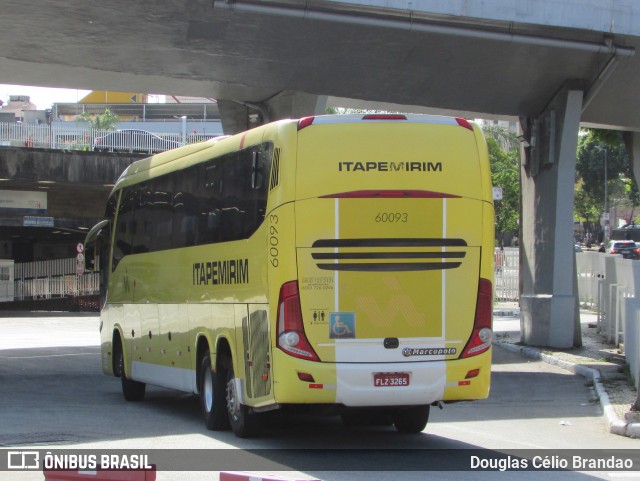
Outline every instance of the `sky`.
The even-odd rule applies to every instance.
[[[44,110],[50,108],[53,103],[73,103],[77,102],[90,92],[89,90],[83,90],[24,86],[7,84],[0,84],[0,98],[5,104],[8,103],[10,95],[29,95],[31,102],[35,104],[38,110]]]
[[[0,84],[0,99],[7,105],[10,95],[26,95],[30,96],[30,101],[35,104],[38,110],[50,109],[53,103],[76,103],[92,91],[89,90],[54,88],[14,85],[7,84]],[[159,95],[149,94],[148,103],[164,102],[164,95]]]

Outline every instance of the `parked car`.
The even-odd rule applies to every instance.
[[[621,254],[624,258],[635,259],[639,259],[640,257],[637,251],[637,247],[635,242],[630,240],[629,241],[623,240],[613,240],[609,242],[606,252],[610,254]]]
[[[179,142],[163,138],[150,132],[142,130],[130,129],[125,129],[112,132],[104,136],[94,138],[94,151],[125,152],[134,153],[132,152],[155,153],[179,147],[183,144]]]

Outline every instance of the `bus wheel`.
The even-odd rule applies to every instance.
[[[225,406],[225,381],[224,370],[217,373],[212,372],[210,353],[208,350],[204,355],[199,373],[199,394],[201,409],[206,427],[211,430],[228,430],[230,426]]]
[[[121,379],[122,390],[125,400],[130,401],[141,401],[144,399],[146,388],[146,384],[138,381],[131,380],[126,377],[124,363],[124,358],[122,345],[120,340],[118,339],[115,346],[117,373]]]
[[[245,405],[240,403],[240,397],[238,391],[237,383],[235,382],[232,362],[230,361],[228,370],[226,396],[228,416],[231,428],[236,436],[242,438],[248,438],[256,436],[260,433],[260,425],[258,416],[249,412],[249,408]]]
[[[418,433],[424,430],[428,422],[430,410],[430,405],[425,405],[423,406],[415,406],[399,410],[393,415],[393,420],[396,430],[401,433]]]

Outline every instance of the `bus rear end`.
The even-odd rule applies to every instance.
[[[462,119],[426,116],[359,116],[322,116],[303,119],[298,123],[294,208],[296,274],[281,283],[275,333],[277,348],[274,353],[274,392],[277,403],[325,404],[391,413],[398,429],[407,432],[421,431],[427,423],[429,406],[440,401],[476,400],[489,396],[491,347],[493,211],[486,145],[479,129]]]

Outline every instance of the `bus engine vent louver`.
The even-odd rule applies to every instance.
[[[468,244],[462,239],[408,239],[324,239],[315,241],[312,246],[315,249],[332,249],[331,251],[317,252],[312,252],[312,258],[317,261],[317,267],[324,270],[347,271],[364,271],[375,272],[443,270],[459,268],[466,254],[464,250],[447,251],[443,253],[442,248],[465,248]],[[421,249],[409,251],[405,248],[416,248]],[[423,251],[422,248],[437,248]],[[375,251],[368,250],[375,247]],[[335,251],[340,248],[340,252]]]
[[[275,148],[273,155],[271,172],[270,185],[269,189],[270,191],[279,185],[279,166],[280,148]]]

